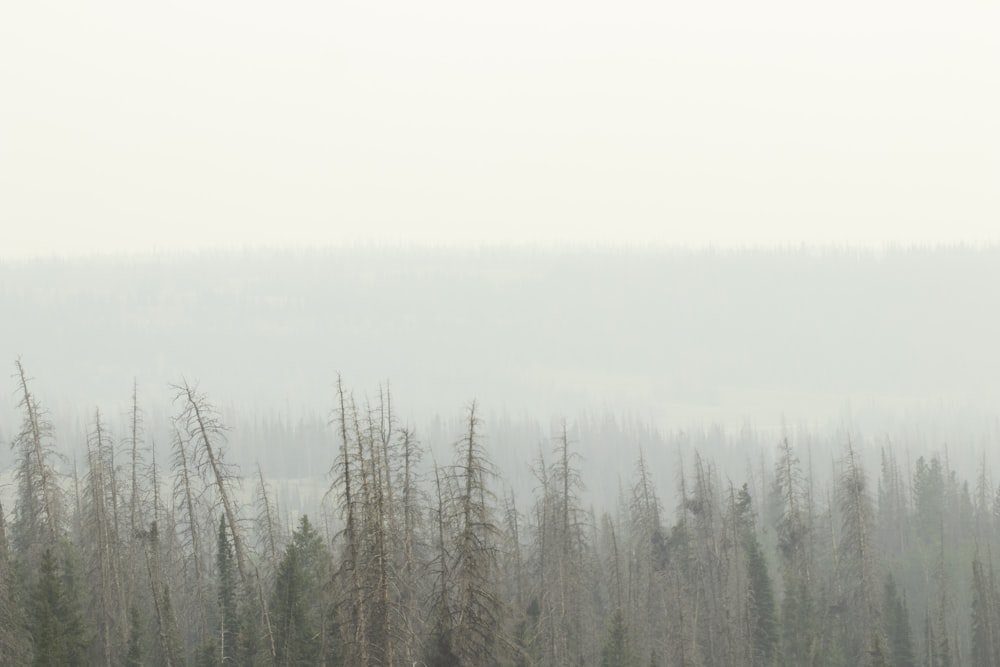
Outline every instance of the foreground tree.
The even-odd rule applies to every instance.
[[[745,560],[747,579],[747,620],[752,650],[752,661],[754,665],[768,665],[772,664],[776,651],[778,639],[774,596],[772,584],[763,550],[757,537],[753,516],[752,504],[747,485],[744,484],[737,497],[736,505],[739,536]]]
[[[496,589],[498,526],[494,523],[490,482],[496,474],[482,445],[480,434],[481,423],[474,401],[469,408],[465,436],[455,444],[457,460],[451,472],[457,491],[454,507],[458,531],[454,546],[455,561],[452,569],[455,585],[457,618],[451,630],[455,654],[463,665],[485,666],[502,664],[501,656],[509,649],[504,627],[503,605]]]
[[[888,647],[895,667],[910,667],[916,665],[910,625],[909,613],[904,600],[899,595],[894,578],[890,573],[886,578],[883,602],[883,618],[885,635],[888,639]]]
[[[972,653],[973,663],[978,667],[1000,667],[1000,618],[998,618],[998,594],[992,578],[985,573],[982,563],[977,556],[972,562],[973,582],[972,613]]]
[[[240,580],[245,587],[249,577],[245,558],[245,549],[241,534],[234,487],[239,481],[235,470],[225,462],[223,446],[226,438],[226,430],[216,410],[203,393],[185,381],[175,387],[175,402],[180,405],[180,411],[175,419],[180,431],[192,445],[194,455],[193,459],[199,472],[215,488],[224,511]]]
[[[13,664],[23,664],[29,661],[30,645],[26,630],[24,605],[21,596],[20,578],[15,570],[16,565],[11,556],[7,534],[3,505],[0,502],[0,665]]]
[[[57,482],[53,462],[57,457],[52,443],[53,429],[46,412],[38,403],[29,386],[29,380],[19,359],[15,363],[20,397],[18,405],[22,412],[22,427],[10,444],[16,454],[18,491],[15,507],[14,543],[20,557],[31,563],[36,563],[43,550],[55,548],[63,531],[63,510],[62,491]]]
[[[87,639],[75,580],[65,563],[60,564],[52,549],[46,549],[41,556],[38,580],[29,601],[29,616],[33,650],[32,664],[41,667],[63,667],[90,664],[86,653]]]
[[[270,607],[275,637],[275,664],[280,666],[329,664],[336,659],[332,610],[327,593],[327,583],[330,579],[330,553],[306,516],[302,516],[278,567],[275,588]]]
[[[600,660],[600,667],[634,667],[638,664],[635,658],[623,612],[620,608],[616,608],[610,617],[604,644],[601,649]]]

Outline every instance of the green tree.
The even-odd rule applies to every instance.
[[[326,599],[324,583],[329,573],[330,554],[318,533],[304,514],[279,564],[270,612],[274,629],[275,647],[275,660],[277,665],[314,665],[332,657],[332,651],[328,647],[324,656],[323,637],[333,635],[327,627],[331,617]]]
[[[737,518],[745,557],[748,580],[748,604],[755,664],[771,664],[778,640],[775,613],[775,605],[773,589],[764,554],[757,536],[754,525],[751,496],[745,483],[737,496]]]
[[[600,667],[632,667],[637,664],[633,653],[623,612],[620,608],[616,608],[609,621],[605,641],[601,649],[600,662]]]
[[[78,597],[72,577],[68,576],[65,567],[61,567],[51,549],[46,549],[42,554],[39,570],[39,577],[30,600],[30,632],[32,636],[34,653],[32,664],[41,667],[62,667],[87,664],[85,630]]]
[[[985,574],[983,570],[983,566],[977,556],[972,563],[973,580],[972,613],[972,653],[973,663],[978,667],[997,667],[1000,663],[998,659],[997,614],[997,593],[993,584]]]
[[[27,661],[30,648],[24,628],[26,619],[21,598],[22,590],[19,584],[21,579],[15,571],[16,564],[11,557],[3,507],[0,503],[0,664],[22,664]]]
[[[775,466],[774,498],[777,505],[777,519],[775,526],[784,590],[781,604],[780,651],[784,664],[804,665],[812,663],[818,640],[819,623],[816,618],[819,605],[815,603],[811,585],[812,542],[814,535],[807,484],[800,463],[788,439],[784,438],[780,444],[778,461]]]
[[[874,513],[865,472],[860,463],[852,442],[848,439],[846,455],[838,487],[838,503],[842,518],[842,529],[838,544],[838,561],[845,575],[840,584],[847,613],[844,617],[842,646],[849,661],[858,663],[863,656],[868,635],[880,621],[876,583],[877,558],[873,536]]]
[[[916,663],[908,610],[903,599],[899,596],[893,575],[888,574],[885,583],[883,601],[883,615],[884,628],[892,658],[892,663],[897,667],[914,667]]]
[[[916,462],[913,484],[913,493],[917,522],[917,532],[923,544],[927,546],[933,546],[940,535],[940,528],[943,518],[945,489],[944,476],[940,459],[934,455],[928,464],[923,457],[919,457]]]

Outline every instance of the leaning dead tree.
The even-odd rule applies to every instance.
[[[17,384],[20,397],[18,405],[22,412],[22,427],[11,443],[11,448],[17,453],[18,461],[17,465],[18,495],[15,507],[15,535],[20,552],[26,555],[39,556],[44,549],[57,543],[61,530],[61,494],[51,462],[57,456],[52,445],[52,426],[45,411],[39,405],[29,386],[29,380],[19,358],[15,363]]]
[[[214,407],[208,401],[206,396],[185,380],[179,385],[175,385],[175,403],[179,404],[181,410],[175,419],[180,431],[187,436],[193,452],[193,459],[200,474],[206,477],[216,489],[224,511],[242,584],[246,586],[249,580],[245,554],[245,548],[240,532],[240,524],[232,487],[239,479],[231,467],[224,462],[223,449],[226,442],[226,429]]]

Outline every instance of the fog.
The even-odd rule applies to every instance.
[[[253,405],[327,410],[337,372],[364,386],[386,381],[421,415],[477,397],[498,409],[550,413],[606,405],[616,410],[627,407],[662,423],[694,418],[735,423],[746,417],[772,424],[782,413],[828,418],[847,403],[881,403],[887,408],[928,403],[985,407],[996,398],[997,356],[999,251],[957,247],[874,252],[847,250],[704,251],[698,252],[484,249],[469,251],[369,250],[298,253],[256,252],[0,263],[0,304],[8,322],[0,340],[11,361],[20,356],[39,379],[52,377],[52,399],[80,406],[126,396],[133,377],[150,393],[180,376],[202,380],[220,399]]]
[[[96,406],[111,414],[123,414],[134,380],[147,407],[167,423],[172,385],[186,379],[199,384],[218,404],[241,413],[326,420],[333,407],[337,374],[363,397],[388,384],[405,419],[416,426],[455,416],[474,398],[488,414],[539,422],[606,414],[633,419],[660,430],[721,428],[734,432],[748,426],[773,436],[790,427],[862,429],[886,434],[904,424],[923,427],[960,422],[979,430],[994,420],[1000,360],[995,348],[1000,336],[1000,251],[994,248],[942,247],[885,250],[827,249],[676,251],[487,248],[475,250],[365,249],[300,252],[227,252],[4,262],[0,267],[0,309],[9,325],[0,330],[0,347],[12,363],[19,357],[38,382],[36,392],[60,420],[79,429]],[[5,401],[5,436],[17,422],[14,400]]]
[[[1000,163],[998,9],[993,3],[842,2],[828,9],[775,0],[751,5],[730,0],[695,3],[508,2],[493,7],[451,2],[297,2],[294,8],[270,3],[181,0],[153,8],[114,0],[75,6],[58,1],[7,4],[0,14],[0,78],[6,102],[0,108],[2,257],[340,244],[600,244],[723,245],[940,243],[998,241]]]
[[[11,377],[0,389],[0,664],[323,665],[458,667],[881,665],[1000,665],[1000,594],[993,557],[1000,552],[1000,188],[1000,8],[989,3],[844,2],[829,7],[790,2],[453,2],[126,2],[42,0],[0,6],[0,358]]]

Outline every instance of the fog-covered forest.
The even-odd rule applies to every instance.
[[[388,387],[361,401],[338,380],[331,421],[322,434],[286,433],[269,444],[287,458],[311,437],[323,441],[324,491],[308,514],[279,500],[263,464],[249,471],[231,463],[236,438],[210,397],[186,381],[174,385],[172,438],[158,444],[146,434],[144,407],[135,389],[125,416],[91,415],[81,457],[67,462],[44,405],[20,360],[13,366],[21,421],[10,444],[16,461],[0,524],[0,659],[3,664],[556,665],[992,665],[1000,658],[1000,594],[994,571],[994,552],[1000,553],[1000,491],[984,461],[971,480],[952,469],[947,446],[912,460],[906,447],[883,441],[874,467],[862,462],[871,445],[846,432],[821,446],[786,435],[739,477],[724,476],[711,456],[674,447],[668,468],[676,483],[669,494],[657,483],[652,453],[640,448],[628,476],[615,479],[617,498],[601,507],[588,501],[576,426],[565,423],[538,446],[530,462],[531,491],[519,492],[500,473],[479,406],[471,402],[445,449],[429,447],[399,419]]]
[[[62,260],[0,263],[0,294],[10,374],[0,433],[0,664],[213,665],[1000,665],[1000,480],[996,479],[997,250],[952,248],[935,250],[711,252],[373,251]]]

